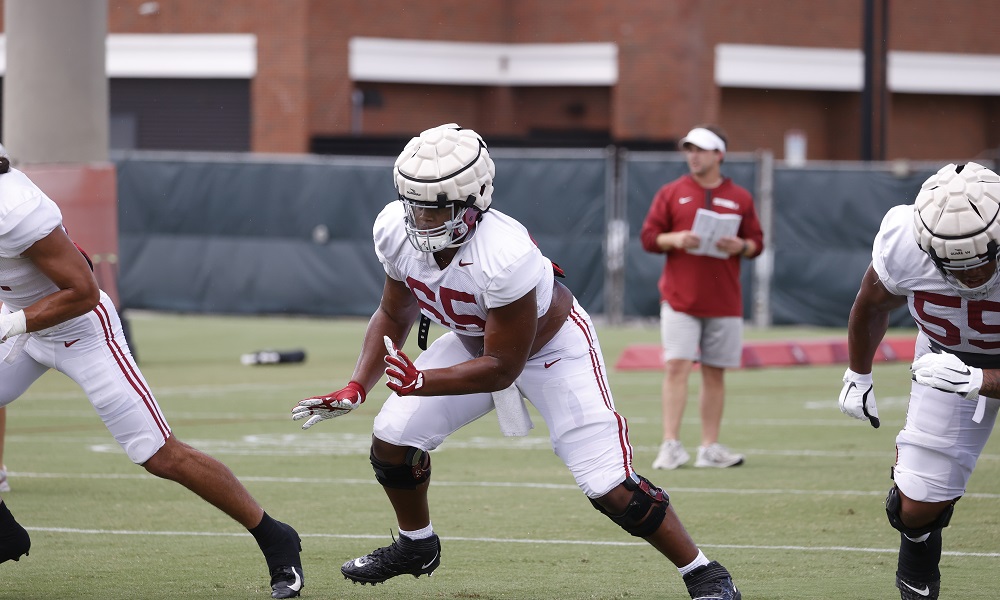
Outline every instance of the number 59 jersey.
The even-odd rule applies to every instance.
[[[421,312],[433,321],[449,329],[465,335],[484,336],[487,311],[518,300],[534,288],[536,295],[537,313],[539,317],[547,311],[551,302],[553,286],[553,268],[551,263],[539,250],[525,228],[515,219],[492,208],[484,213],[472,238],[461,246],[449,265],[441,269],[431,253],[416,250],[408,241],[404,227],[404,208],[401,202],[389,202],[376,219],[373,231],[376,253],[388,277],[405,283],[419,303]]]
[[[872,265],[885,288],[892,294],[907,297],[909,311],[922,333],[928,337],[931,344],[946,347],[974,366],[983,361],[969,360],[965,355],[996,355],[996,360],[1000,360],[1000,285],[993,289],[983,299],[967,299],[960,296],[946,281],[929,256],[919,248],[913,229],[913,205],[902,205],[891,208],[884,217],[873,244]]]

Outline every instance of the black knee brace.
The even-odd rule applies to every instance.
[[[893,527],[907,536],[913,538],[921,536],[943,528],[948,526],[954,511],[954,502],[947,507],[934,521],[924,526],[916,528],[907,527],[902,521],[899,515],[901,504],[898,488],[894,484],[889,491],[885,503],[888,520]]]
[[[374,452],[370,452],[370,461],[374,470],[377,481],[384,487],[398,489],[415,489],[420,485],[429,480],[431,469],[429,453],[410,446],[405,457],[405,463],[401,465],[395,465],[382,461],[375,457]]]
[[[610,513],[594,500],[590,500],[594,507],[604,514],[630,534],[637,537],[647,537],[656,531],[666,516],[666,510],[669,505],[669,496],[661,489],[655,486],[642,476],[634,474],[638,481],[633,480],[631,476],[626,478],[623,483],[626,489],[632,492],[632,496],[626,509],[622,514],[614,515]]]

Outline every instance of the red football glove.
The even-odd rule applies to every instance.
[[[320,421],[344,415],[358,407],[364,402],[366,395],[365,388],[355,381],[350,381],[344,388],[326,395],[313,397],[300,401],[291,411],[293,420],[299,420],[309,417],[308,421],[302,425],[302,429],[308,429]]]
[[[388,367],[384,370],[388,380],[386,385],[400,396],[409,395],[422,388],[424,381],[424,375],[403,352],[399,351],[388,336],[384,336],[384,341],[388,354],[383,358]]]

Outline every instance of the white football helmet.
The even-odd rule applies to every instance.
[[[471,239],[476,224],[491,203],[495,166],[482,139],[475,131],[450,123],[426,130],[409,142],[396,160],[394,168],[394,180],[399,199],[406,208],[405,226],[409,241],[417,250],[433,253],[449,247],[457,247]],[[438,226],[428,229],[419,229],[413,210],[451,207],[451,217]]]
[[[922,250],[927,253],[944,276],[947,283],[965,298],[981,298],[986,296],[1000,279],[1000,269],[996,269],[986,282],[970,288],[955,275],[995,262],[1000,251],[1000,176],[984,166],[971,162],[964,165],[948,164],[924,182],[914,204],[914,219],[916,240]]]

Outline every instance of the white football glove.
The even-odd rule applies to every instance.
[[[302,426],[303,430],[308,429],[320,421],[341,416],[354,410],[364,402],[366,395],[364,387],[354,381],[350,381],[344,388],[326,395],[318,396],[302,400],[292,409],[292,420],[308,419]]]
[[[26,316],[22,309],[12,313],[0,314],[0,342],[6,341],[9,338],[26,332]]]
[[[880,424],[875,398],[872,374],[859,374],[847,368],[843,378],[844,385],[839,397],[839,406],[843,413],[860,420],[869,420],[873,428],[879,428]]]
[[[983,380],[983,374],[982,369],[967,366],[963,361],[953,354],[929,352],[918,359],[911,365],[912,379],[921,385],[925,385],[941,391],[956,393],[973,400],[977,399]]]

